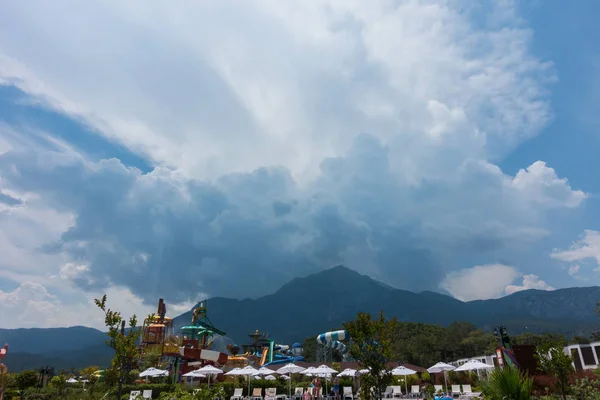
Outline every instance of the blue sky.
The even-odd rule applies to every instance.
[[[465,300],[500,297],[519,290],[598,285],[600,275],[600,181],[597,176],[600,141],[600,47],[593,39],[600,34],[593,19],[600,11],[597,1],[581,1],[566,7],[558,1],[448,2],[432,0],[364,3],[331,1],[297,4],[268,1],[233,7],[226,2],[185,2],[175,9],[153,2],[107,2],[89,7],[67,0],[61,11],[40,1],[35,8],[14,3],[0,7],[0,253],[0,305],[16,326],[51,326],[75,324],[92,299],[106,292],[125,313],[153,310],[157,297],[164,297],[174,313],[207,296],[253,297],[272,292],[292,278],[343,264],[394,286],[414,291],[435,290]],[[101,326],[99,318],[86,324]]]

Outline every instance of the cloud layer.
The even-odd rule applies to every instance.
[[[0,273],[18,285],[3,296],[32,292],[29,283],[45,278],[59,293],[73,293],[67,283],[91,293],[117,287],[153,305],[159,295],[182,305],[204,295],[255,296],[272,291],[291,278],[341,263],[397,286],[415,291],[442,287],[459,298],[467,298],[456,286],[476,282],[480,273],[497,283],[492,296],[527,288],[550,288],[535,275],[507,266],[553,232],[552,217],[578,207],[588,197],[540,160],[510,176],[497,167],[500,159],[525,140],[534,136],[551,120],[548,85],[555,79],[551,64],[535,58],[530,51],[531,32],[517,14],[513,2],[480,2],[462,6],[448,1],[329,1],[323,2],[257,1],[250,6],[237,2],[182,2],[175,6],[144,2],[85,4],[74,0],[60,10],[46,2],[24,5],[14,1],[0,13],[0,83],[20,88],[26,95],[10,101],[46,108],[80,126],[67,136],[62,127],[33,126],[27,115],[0,126],[0,250],[9,255],[0,262]],[[79,146],[88,137],[121,144],[151,164],[150,172],[133,168],[125,159],[93,156]],[[511,286],[522,275],[522,285]]]

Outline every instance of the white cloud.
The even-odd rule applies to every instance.
[[[593,260],[600,267],[600,232],[593,230],[585,230],[581,238],[573,244],[569,250],[554,250],[551,254],[552,258],[568,262],[575,262],[589,260]]]
[[[441,284],[441,288],[446,290],[454,297],[460,300],[465,301],[496,298],[506,294],[505,289],[521,274],[513,267],[499,264],[476,266],[449,273]]]
[[[185,306],[200,293],[238,296],[265,294],[295,276],[341,263],[413,290],[436,288],[448,271],[446,265],[467,265],[464,259],[517,250],[552,232],[549,213],[578,206],[587,197],[540,160],[510,177],[493,162],[542,129],[551,118],[547,87],[553,76],[550,66],[529,54],[531,34],[510,1],[491,5],[485,21],[473,21],[474,8],[445,1],[368,2],[330,0],[324,2],[182,2],[177,5],[111,0],[92,4],[70,1],[59,9],[46,2],[10,3],[0,14],[0,82],[17,85],[41,103],[94,128],[95,132],[149,158],[158,167],[146,175],[115,160],[91,161],[41,127],[0,125],[0,171],[2,190],[23,195],[23,204],[0,211],[0,275],[19,283],[36,276],[49,289],[66,292],[71,281],[88,292],[123,286],[150,303],[164,293]],[[502,279],[475,296],[501,295],[516,271],[509,266],[476,266],[473,275],[498,274]],[[443,281],[450,287],[457,278],[473,282],[464,271]],[[399,265],[418,265],[422,274],[406,274]],[[261,285],[246,285],[257,276],[269,276]]]
[[[324,2],[298,2],[260,1],[247,4],[226,1],[197,3],[189,0],[173,5],[146,2],[85,4],[73,0],[59,10],[45,2],[36,2],[33,8],[14,1],[0,14],[0,79],[17,84],[58,109],[83,117],[101,133],[148,155],[158,163],[180,168],[193,176],[209,177],[233,171],[246,171],[265,165],[286,165],[295,178],[315,176],[322,158],[343,154],[357,133],[370,132],[389,145],[395,171],[414,183],[425,177],[447,175],[465,158],[497,157],[537,132],[550,120],[546,83],[554,78],[548,66],[529,54],[531,35],[509,1],[488,6],[486,23],[473,23],[478,8],[442,1],[362,2],[332,0]],[[72,23],[84,19],[86,24]]]
[[[501,264],[476,266],[449,273],[440,286],[447,291],[454,297],[463,301],[479,300],[496,298],[511,294],[519,291],[531,289],[546,290],[555,290],[549,285],[537,276],[532,274],[522,274],[514,267]],[[522,277],[521,285],[512,285],[515,279]]]
[[[532,289],[543,290],[554,290],[554,288],[542,280],[538,276],[531,274],[523,275],[523,279],[521,285],[510,285],[505,288],[505,294],[511,294],[519,291]]]
[[[10,292],[0,291],[0,313],[3,317],[3,328],[34,327],[56,327],[84,325],[104,330],[104,316],[94,303],[94,298],[100,298],[103,294],[107,295],[108,308],[121,312],[122,317],[128,318],[133,315],[137,315],[139,321],[151,313],[156,312],[156,305],[144,304],[140,298],[132,294],[128,288],[112,287],[103,292],[86,293],[78,290],[72,290],[68,297],[74,297],[78,300],[63,299],[49,291],[47,287],[42,284],[34,282],[24,282]],[[192,301],[176,304],[167,304],[169,316],[176,316],[190,309],[196,303]]]
[[[571,265],[568,270],[568,274],[572,276],[576,276],[579,272],[580,266],[578,265]]]

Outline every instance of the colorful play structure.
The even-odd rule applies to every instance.
[[[519,367],[519,363],[518,363],[511,344],[506,328],[502,326],[497,326],[494,330],[494,335],[498,341],[498,346],[496,352],[498,363],[500,367],[507,365],[511,367]]]
[[[242,368],[248,365],[258,366],[256,367],[292,362],[304,361],[301,343],[296,343],[292,346],[277,344],[269,338],[267,334],[256,331],[248,336],[252,339],[250,343],[241,346],[244,353],[240,353],[240,346],[234,345],[228,345],[229,355],[212,349],[213,340],[218,336],[223,336],[227,334],[215,327],[209,319],[207,311],[207,302],[202,300],[193,311],[191,324],[181,327],[177,336],[174,332],[174,321],[166,316],[166,306],[163,299],[159,299],[157,313],[147,318],[144,322],[140,347],[141,351],[147,354],[156,354],[157,363],[169,364],[169,372],[175,382],[179,381],[182,375],[205,365],[213,365],[223,369]]]
[[[316,340],[318,345],[317,352],[317,359],[321,362],[326,362],[328,357],[331,356],[331,351],[336,350],[340,352],[345,361],[348,357],[348,347],[342,342],[349,339],[349,336],[345,330],[339,330],[337,331],[326,332],[317,336]]]
[[[7,373],[8,369],[6,365],[4,363],[3,365],[3,360],[7,353],[8,349],[8,344],[5,344],[0,350],[0,376]],[[3,398],[4,392],[4,387],[0,385],[0,400],[4,399]]]

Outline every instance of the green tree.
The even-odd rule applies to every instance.
[[[62,393],[62,392],[66,386],[66,380],[67,380],[65,375],[56,375],[50,380],[49,385],[57,390]]]
[[[141,335],[142,331],[137,325],[137,319],[135,315],[130,317],[127,331],[125,328],[126,322],[119,312],[113,311],[105,306],[107,298],[105,294],[101,299],[95,299],[96,305],[105,313],[105,324],[108,329],[108,333],[109,338],[106,341],[107,345],[113,349],[115,353],[112,363],[112,368],[116,374],[117,386],[117,398],[120,399],[122,395],[122,387],[127,381],[130,372],[136,365],[140,355],[137,343]]]
[[[24,370],[17,374],[16,379],[16,385],[20,390],[24,390],[31,387],[35,387],[38,383],[39,379],[39,376],[37,372],[33,370]]]
[[[544,349],[538,351],[536,357],[540,371],[541,370],[557,379],[557,386],[562,396],[563,400],[567,400],[567,392],[569,384],[569,379],[574,370],[571,357],[564,353],[563,348],[561,345],[552,347],[548,350]]]
[[[359,313],[356,320],[343,324],[351,339],[349,349],[349,354],[359,362],[362,368],[369,369],[369,373],[361,376],[361,393],[360,395],[362,399],[371,399],[374,391],[380,400],[384,389],[393,379],[391,374],[386,368],[386,363],[392,356],[391,343],[394,329],[396,324],[396,320],[386,321],[381,311],[378,319],[372,319],[371,315],[367,313]]]

